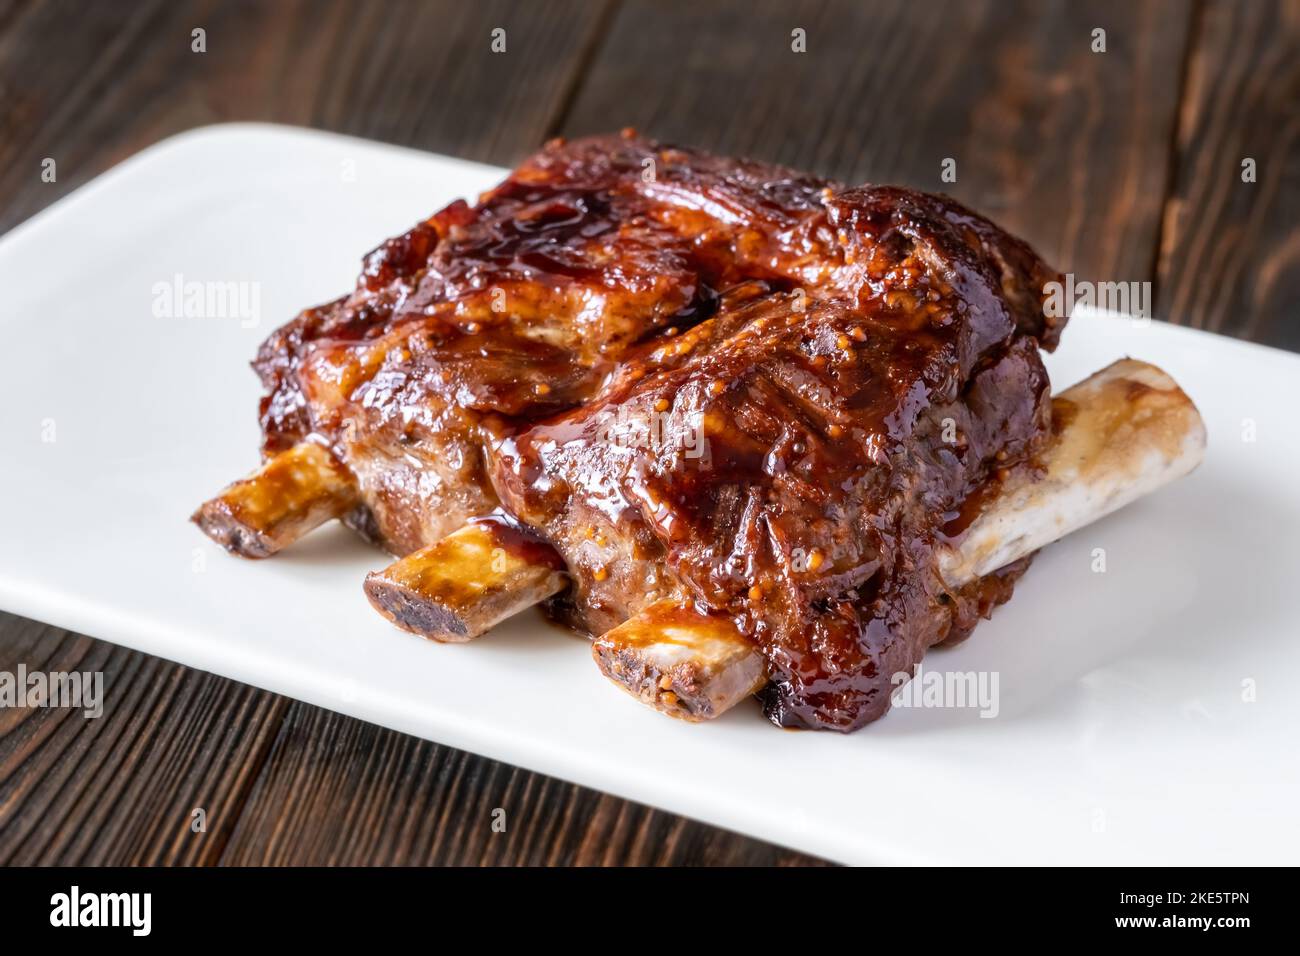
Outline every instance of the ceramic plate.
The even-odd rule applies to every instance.
[[[1208,460],[1194,475],[1042,552],[1007,606],[962,646],[929,654],[926,669],[998,675],[997,709],[906,707],[852,736],[778,731],[748,703],[708,726],[674,722],[637,705],[598,675],[584,643],[528,613],[471,646],[438,646],[395,630],[371,610],[360,589],[364,573],[388,562],[337,525],[324,528],[270,562],[229,558],[186,521],[195,505],[257,464],[256,381],[247,365],[261,339],[301,309],[351,289],[363,254],[447,202],[494,185],[502,170],[317,132],[238,124],[189,132],[138,155],[0,239],[4,363],[0,400],[0,607],[375,722],[827,857],[852,863],[1284,863],[1300,856],[1298,751],[1300,656],[1295,607],[1300,575],[1292,539],[1300,525],[1300,357],[1166,324],[1080,311],[1048,365],[1058,390],[1125,354],[1158,363],[1199,403],[1210,432]],[[183,293],[186,283],[236,284],[227,302],[190,307]]]

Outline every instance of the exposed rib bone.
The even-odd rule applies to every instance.
[[[1009,475],[957,544],[940,547],[937,566],[945,585],[954,590],[1018,559],[1189,472],[1203,459],[1206,432],[1194,405],[1167,374],[1148,364],[1125,358],[1054,398],[1055,434],[1034,466]],[[367,578],[366,592],[374,606],[400,627],[442,641],[470,641],[499,621],[561,590],[565,581],[558,554],[499,523],[475,523]],[[592,653],[604,674],[640,700],[672,716],[694,721],[715,717],[763,686],[763,658],[729,619],[670,604],[656,604],[594,640]]]
[[[249,477],[232,483],[217,496],[201,505],[191,518],[207,535],[231,553],[247,558],[265,558],[329,520],[340,517],[355,505],[357,497],[352,476],[325,447],[311,442],[302,442],[273,457]]]
[[[945,583],[955,589],[1031,553],[1191,472],[1204,457],[1206,438],[1203,422],[1193,403],[1168,374],[1150,364],[1124,358],[1069,389],[1053,400],[1056,436],[1039,460],[1039,470],[1012,476],[964,534],[957,547],[941,551],[938,568]]]
[[[953,590],[1019,559],[1188,473],[1204,458],[1205,428],[1194,405],[1168,375],[1147,363],[1126,359],[1113,364],[1054,399],[1055,435],[1034,469],[1010,477],[956,546],[939,554],[939,571],[945,583]],[[592,653],[603,674],[631,694],[670,716],[696,721],[716,716],[760,688],[764,680],[761,656],[726,617],[704,615],[692,609],[653,606],[594,640]]]
[[[695,721],[714,718],[762,687],[766,680],[763,658],[728,618],[701,614],[697,610],[663,602],[652,606],[594,641],[592,653],[604,675],[648,705],[669,715]]]
[[[431,546],[422,549],[367,577],[364,588],[370,603],[398,627],[441,642],[469,642],[500,621],[558,592],[566,583],[561,559],[549,546],[532,541],[495,519],[472,522]]]

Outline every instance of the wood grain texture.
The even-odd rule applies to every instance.
[[[598,793],[294,702],[291,707],[221,862],[240,865],[519,865],[682,864],[775,865],[814,862],[809,857]]]
[[[0,865],[674,865],[783,865],[820,863],[804,855],[373,725],[47,625],[0,613],[0,671],[103,672],[104,716],[87,719],[79,709],[0,708]],[[194,831],[194,810],[203,809],[206,830]],[[497,809],[504,812],[505,831],[492,829]]]
[[[1189,0],[1070,3],[888,0],[884,2],[630,0],[622,6],[562,131],[573,136],[632,124],[648,135],[779,162],[854,182],[891,182],[950,193],[1031,242],[1050,262],[1082,279],[1145,280],[1150,278],[1191,11]],[[1106,30],[1106,53],[1091,52],[1093,28]],[[941,181],[943,159],[956,159],[956,183]],[[805,30],[807,53],[791,51],[794,29]]]
[[[474,0],[388,0],[380,4],[344,0],[288,0],[281,2],[141,0],[89,4],[81,0],[39,0],[0,11],[0,148],[0,232],[148,145],[189,128],[227,121],[267,121],[313,127],[509,165],[540,142],[572,94],[592,44],[601,34],[608,7],[603,0]],[[57,160],[57,183],[41,183],[41,162],[48,157]],[[191,31],[205,29],[206,53],[192,52]],[[492,52],[492,30],[505,29],[506,52]]]
[[[1158,278],[1158,314],[1172,316],[1179,322],[1295,350],[1300,348],[1300,0],[1261,0],[1249,3],[1208,0],[1198,18],[1176,142],[1176,179],[1165,209]],[[1256,161],[1255,182],[1243,182],[1243,163],[1247,158]]]
[[[87,718],[82,709],[46,708],[0,708],[0,864],[107,864],[212,863],[219,858],[289,703],[286,699],[215,676],[7,614],[0,614],[0,671],[15,674],[21,662],[31,672],[103,672],[103,717]],[[192,828],[196,808],[204,811],[206,829],[201,833]]]

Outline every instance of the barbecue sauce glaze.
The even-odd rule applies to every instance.
[[[497,508],[562,554],[574,584],[550,609],[573,625],[598,634],[655,601],[673,598],[734,619],[766,658],[769,681],[762,698],[768,718],[784,726],[853,730],[887,710],[892,674],[913,669],[930,644],[960,639],[1008,595],[1026,560],[950,594],[933,571],[936,538],[958,535],[997,475],[1028,460],[1049,435],[1049,386],[1037,349],[1055,347],[1064,321],[1044,316],[1043,285],[1060,278],[1025,245],[947,198],[887,187],[852,188],[764,164],[718,158],[626,136],[550,144],[472,207],[458,201],[370,254],[354,294],[303,314],[270,337],[254,364],[268,390],[261,407],[267,453],[281,450],[311,434],[323,437],[357,477],[363,504],[351,522],[397,554],[408,553]]]

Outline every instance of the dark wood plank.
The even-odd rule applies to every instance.
[[[1186,1],[1071,3],[889,0],[885,2],[630,0],[621,8],[563,129],[570,136],[634,124],[648,135],[771,160],[856,182],[894,182],[951,193],[1029,240],[1052,262],[1082,278],[1132,280],[1150,279],[1191,8]],[[957,160],[957,182],[941,182],[941,163],[946,157]],[[1107,53],[1091,53],[1092,29],[1107,30]],[[791,52],[791,30],[806,30],[807,53]]]
[[[1158,313],[1179,322],[1300,351],[1300,1],[1264,0],[1248,3],[1208,0],[1199,18],[1177,136],[1176,177],[1165,211],[1158,279]],[[1256,182],[1242,182],[1242,161],[1248,157],[1256,161]]]
[[[103,716],[88,719],[80,709],[0,707],[0,865],[209,863],[219,858],[288,705],[288,700],[240,684],[42,624],[0,613],[0,671],[15,675],[21,663],[31,672],[103,672]],[[206,830],[197,833],[192,827],[194,809],[204,810]]]
[[[195,126],[231,121],[269,121],[311,126],[487,161],[512,163],[542,140],[571,95],[587,53],[603,27],[608,4],[583,0],[475,0],[391,0],[381,3],[315,0],[275,3],[156,0],[116,3],[47,0],[10,8],[0,40],[0,218],[1,232],[150,143]],[[40,181],[41,161],[48,156],[57,160],[58,181],[50,185]],[[191,52],[191,30],[206,29],[206,53]],[[492,29],[506,30],[506,52],[491,52]],[[413,215],[421,212],[418,196],[413,198]]]
[[[803,865],[820,863],[813,858],[470,754],[447,748],[54,627],[0,613],[0,671],[102,671],[105,689],[104,716],[90,720],[74,709],[0,708],[0,865],[142,865],[179,864],[337,865]],[[194,808],[204,809],[208,830],[198,834],[191,829]],[[506,831],[493,831],[493,812],[505,810]]]
[[[566,783],[490,761],[295,702],[289,712],[221,861],[230,864],[291,865],[662,865],[681,864],[774,865],[816,862],[805,856]],[[498,818],[504,819],[504,833],[492,828]]]

